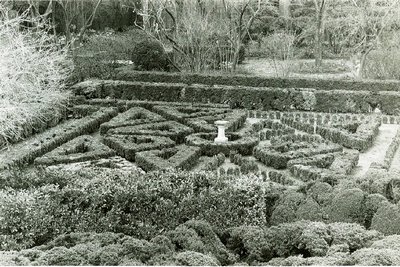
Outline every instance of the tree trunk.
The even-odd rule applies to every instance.
[[[365,73],[364,68],[365,70],[365,65],[367,58],[368,54],[371,52],[372,48],[367,48],[361,55],[360,61],[360,65],[358,70],[357,77],[361,79],[365,78]]]
[[[237,40],[232,63],[232,72],[236,71],[237,66],[239,59],[240,49],[242,45],[242,41],[240,36]]]
[[[279,14],[280,16],[285,18],[286,19],[290,18],[290,0],[279,0]]]
[[[314,53],[315,61],[315,65],[319,70],[322,64],[322,59],[324,32],[324,17],[325,13],[326,5],[324,0],[322,0],[322,2],[318,5],[317,1],[315,1],[316,18],[317,22],[316,25],[315,40]]]

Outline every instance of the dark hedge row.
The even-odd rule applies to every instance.
[[[41,157],[35,159],[33,163],[40,165],[50,165],[71,163],[84,161],[93,160],[115,156],[115,151],[111,149],[107,146],[95,140],[92,136],[88,135],[84,135],[76,138],[60,146],[48,153]]]
[[[211,74],[168,73],[166,72],[142,72],[134,71],[129,67],[124,67],[119,69],[115,79],[129,81],[160,82],[166,82],[192,84],[223,85],[243,86],[264,87],[295,88],[314,88],[320,90],[327,90],[374,91],[400,91],[400,82],[396,81],[380,81],[366,80],[362,81],[348,80],[311,79],[291,78],[286,78],[264,77],[248,75]]]
[[[325,90],[305,89],[302,87],[284,88],[276,87],[257,87],[220,85],[210,86],[202,84],[190,85],[179,83],[162,83],[146,82],[112,81],[109,80],[105,81],[88,81],[74,86],[73,89],[79,95],[83,95],[87,98],[111,98],[174,102],[178,101],[191,102],[229,104],[233,108],[238,108],[287,111],[294,110],[304,111],[354,113],[370,113],[379,105],[381,111],[385,114],[396,114],[400,112],[400,92],[392,91],[371,92],[365,90],[361,91],[341,90]]]
[[[60,124],[45,132],[37,135],[32,138],[15,145],[10,150],[0,154],[0,170],[8,168],[17,165],[21,166],[32,161],[36,158],[48,152],[78,136],[96,131],[102,123],[109,120],[118,114],[117,108],[103,108],[98,111],[88,116],[81,119],[73,120]]]

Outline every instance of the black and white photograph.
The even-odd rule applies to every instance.
[[[0,266],[400,266],[400,0],[0,0]]]

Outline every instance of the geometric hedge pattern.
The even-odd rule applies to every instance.
[[[38,156],[33,160],[36,165],[52,165],[112,158],[117,155],[136,164],[146,171],[174,168],[219,171],[225,174],[231,174],[258,172],[275,182],[293,184],[297,181],[321,180],[333,184],[348,175],[357,164],[359,152],[369,147],[378,133],[380,122],[376,120],[346,120],[338,121],[322,119],[314,121],[308,117],[295,116],[289,113],[282,113],[269,119],[264,118],[252,123],[246,123],[247,111],[213,107],[171,106],[157,104],[151,107],[119,107],[119,112],[113,114],[108,107],[110,118],[101,117],[102,121],[96,124],[87,119],[88,124],[98,128],[85,128],[84,131],[98,132],[98,134],[78,136],[47,153]],[[228,120],[226,134],[230,141],[224,144],[215,144],[216,130],[215,120]],[[103,108],[87,105],[78,107],[81,113],[89,117]],[[78,127],[73,131],[79,131]]]

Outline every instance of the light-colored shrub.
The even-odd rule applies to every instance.
[[[68,76],[71,68],[67,56],[67,50],[60,47],[55,41],[55,37],[48,33],[46,24],[39,20],[33,22],[38,26],[30,28],[22,26],[29,18],[25,15],[9,17],[10,11],[0,4],[0,118],[0,147],[2,142],[16,141],[25,136],[24,131],[29,131],[25,125],[37,126],[40,120],[49,120],[60,112],[60,105],[64,105],[69,94],[64,90],[64,83]]]

